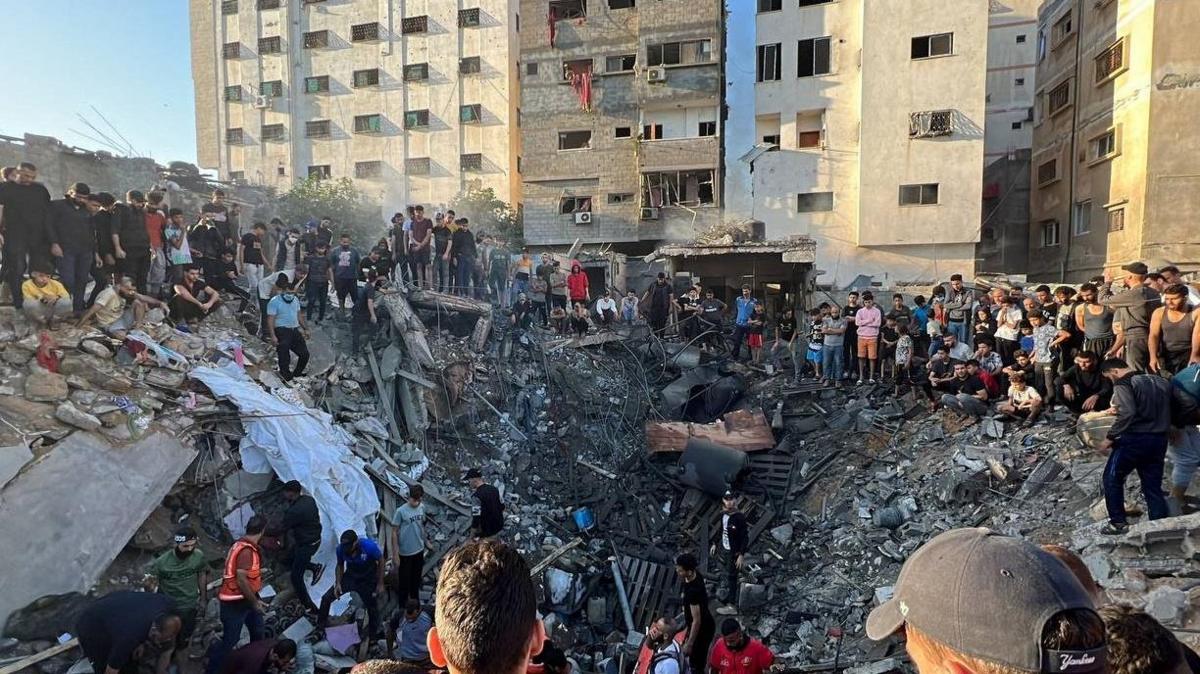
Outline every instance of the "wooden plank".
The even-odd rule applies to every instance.
[[[408,354],[421,368],[432,368],[436,365],[426,337],[426,328],[413,311],[407,300],[399,293],[389,293],[381,297],[381,301],[389,310],[394,327],[406,345]]]
[[[79,646],[79,642],[77,638],[73,638],[68,641],[39,652],[0,668],[0,674],[15,674],[26,668],[53,657],[71,650]]]
[[[682,452],[690,437],[697,437],[740,451],[749,452],[772,449],[777,445],[774,434],[764,414],[760,411],[737,410],[726,414],[722,419],[710,424],[700,424],[685,422],[648,421],[645,426],[648,448],[651,453]]]
[[[416,374],[409,372],[403,369],[398,369],[395,374],[407,380],[429,389],[436,389],[437,385],[433,382]]]
[[[471,314],[479,316],[490,316],[492,312],[492,305],[485,301],[477,300],[468,297],[421,289],[416,289],[409,293],[408,301],[411,305],[428,309],[453,311]]]
[[[584,542],[580,537],[573,540],[557,548],[551,552],[531,569],[531,576],[536,576],[548,567],[559,558],[571,550],[580,546]]]
[[[369,365],[372,372],[377,393],[380,397],[382,405],[385,411],[393,442],[399,443],[402,438],[395,415],[395,403],[392,387],[386,387],[373,349],[368,345],[367,352]]]

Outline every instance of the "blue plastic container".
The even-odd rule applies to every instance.
[[[591,509],[587,507],[581,507],[573,512],[573,518],[576,525],[579,530],[585,532],[590,531],[595,525],[595,516]]]

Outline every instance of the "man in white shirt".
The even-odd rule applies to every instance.
[[[595,313],[599,316],[600,324],[604,327],[608,327],[616,319],[617,313],[617,306],[616,302],[611,295],[611,291],[605,289],[604,296],[597,300],[595,306]]]
[[[675,636],[679,629],[675,621],[667,617],[662,617],[652,624],[648,632],[647,646],[654,651],[648,669],[648,674],[681,674],[682,653]]]
[[[965,362],[973,358],[973,353],[968,345],[958,340],[957,335],[952,332],[948,332],[943,335],[943,344],[947,349],[950,360],[953,360]]]

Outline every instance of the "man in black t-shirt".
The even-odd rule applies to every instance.
[[[803,359],[797,357],[796,352],[798,344],[797,337],[797,325],[793,308],[789,306],[785,308],[784,313],[777,321],[774,340],[770,353],[771,360],[777,372],[782,370],[782,359],[785,354],[792,360],[794,368],[794,377],[798,379],[801,374]]]
[[[721,330],[724,314],[727,308],[726,304],[719,300],[715,299],[713,291],[705,291],[705,297],[699,303],[696,315],[699,322],[698,328],[701,333],[707,332],[708,334],[701,344],[701,349],[716,349],[720,344],[722,340]]]
[[[957,393],[944,393],[940,402],[946,408],[964,416],[978,418],[987,413],[989,409],[988,404],[989,395],[986,386],[979,377],[970,375],[966,363],[956,362],[954,366],[954,382],[957,386]]]
[[[703,579],[698,573],[698,563],[694,555],[687,552],[676,557],[676,571],[682,582],[681,597],[686,627],[686,636],[681,647],[684,656],[689,658],[692,672],[704,672],[709,650],[716,632],[715,620],[709,608],[709,596]]]
[[[503,528],[504,520],[504,507],[497,489],[493,486],[483,481],[481,472],[477,469],[469,469],[465,477],[473,492],[472,515],[472,531],[475,538],[487,539],[496,537]]]
[[[252,231],[245,234],[241,237],[240,244],[238,248],[238,263],[242,274],[246,279],[250,288],[256,288],[263,277],[264,273],[269,273],[271,268],[265,262],[262,252],[266,233],[266,226],[260,222],[255,222]]]
[[[95,601],[81,613],[75,628],[83,654],[92,663],[93,671],[102,674],[110,669],[125,674],[136,674],[139,670],[139,658],[144,656],[143,647],[157,651],[159,671],[165,671],[173,653],[176,637],[182,627],[181,617],[175,611],[174,600],[164,594],[120,591],[111,593]]]
[[[212,191],[211,202],[201,206],[201,213],[210,215],[214,225],[221,234],[223,248],[232,249],[235,244],[238,232],[235,231],[228,207],[224,204],[225,194],[221,189]]]
[[[454,280],[450,277],[450,256],[448,250],[452,237],[452,232],[446,225],[443,218],[435,218],[432,232],[434,252],[433,263],[433,286],[435,290],[442,292],[451,292]]]
[[[842,316],[847,319],[843,342],[846,346],[843,350],[843,373],[857,372],[857,330],[855,322],[855,315],[860,307],[858,291],[851,291],[847,297],[847,303],[842,309]],[[848,379],[848,374],[843,377]]]
[[[377,283],[378,275],[374,269],[368,269],[366,273],[365,284],[357,289],[351,320],[352,354],[357,356],[362,335],[366,333],[369,339],[373,338],[375,326],[377,325],[376,306]]]

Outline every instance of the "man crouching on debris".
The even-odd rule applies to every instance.
[[[955,386],[956,393],[947,393],[943,394],[940,401],[942,406],[966,417],[979,418],[988,412],[988,391],[985,385],[979,377],[970,375],[967,363],[957,361],[954,365],[954,378],[951,383]]]
[[[137,674],[140,670],[139,661],[157,650],[156,674],[165,674],[171,661],[175,641],[182,625],[179,615],[175,613],[173,600],[164,594],[121,591],[108,594],[86,608],[80,616],[75,629],[84,656],[91,662],[94,674]]]
[[[319,611],[317,628],[324,628],[332,602],[346,592],[357,593],[368,614],[370,640],[384,637],[378,602],[378,597],[383,594],[385,565],[382,550],[377,542],[367,537],[360,537],[354,530],[345,530],[340,537],[340,543],[336,549],[335,583],[333,588],[323,596]]]
[[[117,339],[123,339],[128,331],[140,328],[149,307],[166,308],[166,304],[152,297],[140,294],[135,287],[133,279],[127,276],[122,276],[117,281],[117,285],[104,288],[97,296],[94,304],[81,316],[77,328],[86,328],[93,319],[104,332]]]
[[[928,674],[1023,674],[1044,673],[1097,674],[1106,672],[1105,627],[1087,592],[1061,561],[1026,540],[1003,536],[984,528],[950,530],[937,536],[916,551],[902,566],[892,599],[872,611],[866,625],[869,638],[879,641],[900,633],[907,637],[906,649],[919,673]]]
[[[1101,364],[1099,372],[1113,383],[1112,406],[1117,409],[1116,420],[1099,447],[1101,451],[1111,450],[1103,477],[1105,500],[1110,522],[1101,533],[1112,535],[1124,533],[1128,526],[1124,500],[1124,488],[1127,477],[1134,471],[1138,472],[1150,520],[1168,517],[1168,506],[1162,487],[1165,459],[1171,422],[1171,383],[1165,378],[1152,374],[1142,374],[1131,369],[1123,359],[1111,358]]]
[[[540,653],[546,640],[545,626],[536,616],[536,594],[528,566],[517,550],[497,541],[477,541],[468,543],[450,553],[441,566],[436,591],[435,627],[430,629],[428,639],[430,658],[436,666],[448,668],[450,674],[525,674],[532,657]]]

